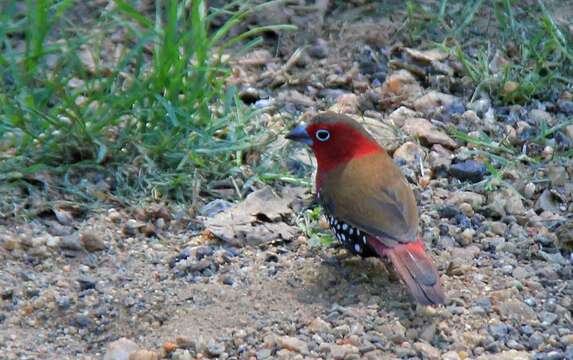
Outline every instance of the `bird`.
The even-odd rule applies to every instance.
[[[361,124],[347,115],[330,112],[325,112],[314,116],[307,124],[303,123],[291,129],[285,138],[310,146],[317,160],[317,169],[315,182],[318,202],[323,208],[329,227],[340,244],[354,254],[364,257],[374,256],[385,259],[389,258],[399,276],[417,302],[423,305],[434,305],[446,303],[446,295],[440,283],[439,275],[430,256],[426,253],[424,243],[418,235],[418,213],[414,194],[403,174],[387,152]]]

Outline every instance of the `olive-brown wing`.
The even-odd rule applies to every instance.
[[[415,198],[413,193],[399,169],[385,151],[364,156],[350,161],[331,171],[324,180],[319,191],[321,202],[328,212],[337,218],[379,239],[388,247],[392,247],[399,243],[406,243],[416,241],[418,219]]]

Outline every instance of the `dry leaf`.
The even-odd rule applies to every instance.
[[[248,195],[244,201],[223,212],[219,213],[205,221],[206,228],[219,239],[237,245],[259,245],[277,240],[277,239],[288,240],[292,239],[298,231],[297,227],[292,224],[296,215],[292,208],[295,202],[301,199],[306,190],[302,188],[287,187],[282,190],[280,195],[274,194],[272,187],[266,187]]]

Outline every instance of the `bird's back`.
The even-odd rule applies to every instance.
[[[320,199],[327,212],[351,225],[380,239],[385,245],[390,247],[398,243],[411,242],[416,240],[418,220],[415,198],[413,193],[399,169],[394,163],[388,154],[382,150],[381,152],[373,153],[348,161],[329,172],[328,176],[319,182],[319,189]]]

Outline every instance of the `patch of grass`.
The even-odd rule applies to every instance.
[[[554,126],[550,127],[545,121],[541,121],[538,126],[538,134],[533,140],[533,142],[541,145],[545,145],[548,139],[554,136],[554,134],[570,125],[573,125],[573,117],[567,120],[557,124]]]
[[[331,233],[320,228],[318,223],[322,215],[321,207],[319,206],[314,208],[305,210],[297,219],[297,223],[302,232],[307,236],[309,245],[311,247],[327,247],[335,242],[334,238]]]
[[[247,2],[232,1],[220,9],[207,8],[206,1],[155,1],[154,18],[136,8],[131,1],[116,0],[110,9],[97,14],[78,30],[71,18],[78,3],[70,0],[41,0],[24,2],[13,0],[0,3],[0,155],[3,159],[0,170],[15,179],[45,170],[71,180],[73,175],[94,171],[113,177],[125,195],[132,193],[170,194],[182,200],[192,195],[192,181],[225,177],[239,174],[245,162],[245,152],[262,148],[272,140],[272,135],[256,122],[256,113],[242,105],[234,88],[225,85],[231,70],[225,58],[225,49],[242,44],[235,52],[240,54],[261,42],[260,34],[269,31],[293,30],[293,26],[283,25],[256,27],[236,35],[230,32],[246,18],[266,6],[274,5],[281,1],[271,1],[254,7]],[[210,26],[214,16],[226,16],[225,24],[213,30]]]
[[[503,180],[504,174],[506,169],[515,168],[518,162],[522,161],[529,162],[535,162],[535,160],[523,154],[520,154],[519,151],[510,145],[496,142],[484,133],[481,133],[480,136],[473,136],[454,128],[450,128],[449,131],[452,136],[469,144],[476,146],[476,148],[468,150],[468,156],[479,158],[483,160],[489,174],[484,180],[477,184],[472,184],[471,186],[483,185],[486,191],[492,191],[501,186],[512,187],[510,184]]]
[[[450,128],[449,131],[451,135],[460,140],[483,147],[495,153],[500,154],[506,154],[515,157],[518,155],[517,151],[511,147],[500,144],[496,142],[487,135],[482,132],[479,137],[470,135],[466,133],[455,128]]]
[[[423,41],[433,41],[448,49],[453,50],[461,63],[466,74],[477,87],[476,94],[480,89],[488,90],[495,100],[502,104],[525,103],[534,98],[550,97],[556,90],[563,89],[573,83],[573,35],[558,24],[553,15],[541,0],[534,2],[524,2],[508,0],[474,0],[465,2],[443,0],[422,4],[409,1],[406,8],[407,31],[409,42],[413,45],[417,45]]]

